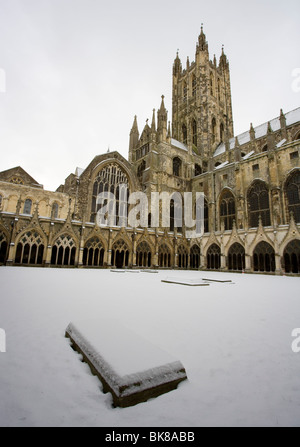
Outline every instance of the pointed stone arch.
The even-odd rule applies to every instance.
[[[76,256],[77,252],[78,242],[76,238],[72,233],[64,232],[60,232],[57,236],[52,245],[51,260],[51,265],[60,266],[75,266],[76,262]]]
[[[201,263],[201,253],[200,246],[197,244],[195,243],[191,246],[190,251],[190,268],[193,269],[197,269],[200,267]]]
[[[253,267],[253,272],[275,272],[275,251],[272,245],[265,241],[261,241],[254,247],[252,259]]]
[[[93,236],[88,239],[85,244],[83,251],[83,259],[82,261],[84,266],[103,267],[104,265],[105,246],[103,243],[102,239],[101,239],[97,236]]]
[[[206,265],[207,269],[218,270],[220,269],[221,265],[221,250],[220,246],[215,243],[212,243],[208,248],[206,255]]]
[[[163,268],[170,268],[172,265],[173,255],[172,257],[173,250],[170,246],[166,241],[162,241],[159,246],[158,249],[158,265]]]
[[[227,264],[228,270],[239,271],[243,271],[245,268],[245,249],[241,243],[237,242],[234,242],[229,248],[227,258]]]
[[[36,228],[30,228],[32,229],[27,229],[18,235],[15,241],[16,248],[15,257],[15,264],[43,265],[43,259],[46,245],[46,241],[44,237]]]
[[[296,223],[300,223],[300,168],[297,168],[290,171],[284,183],[284,193],[286,205],[287,219],[285,220],[289,221],[290,214],[293,213],[294,219]]]
[[[7,258],[8,250],[8,242],[9,240],[8,235],[5,229],[2,229],[0,225],[0,264],[5,264]]]
[[[129,266],[129,258],[131,250],[130,249],[130,245],[126,243],[126,240],[120,237],[113,242],[112,249],[111,264],[117,268],[125,268]]]
[[[153,251],[151,248],[151,246],[148,241],[144,238],[143,238],[137,243],[136,252],[136,265],[140,267],[151,267],[152,263],[153,255]]]
[[[282,260],[282,267],[286,273],[300,274],[300,239],[292,239],[284,248]]]

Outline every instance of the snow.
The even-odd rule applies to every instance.
[[[0,426],[77,426],[138,427],[259,426],[300,426],[300,389],[299,376],[300,354],[292,351],[292,332],[300,326],[299,277],[188,271],[160,271],[156,274],[116,275],[108,270],[0,267],[0,326],[6,333],[6,353],[0,353]],[[65,330],[70,322],[100,317],[101,321],[111,319],[121,322],[139,335],[181,361],[187,372],[188,380],[181,383],[176,390],[130,408],[112,408],[112,395],[102,393],[102,386],[86,364],[79,361],[80,356],[72,350],[65,336]],[[204,278],[233,281],[229,283],[211,282],[209,287],[188,287],[160,282],[169,276],[198,280]]]
[[[123,396],[139,392],[145,389],[155,387],[161,384],[186,377],[183,365],[168,353],[164,351],[122,324],[118,320],[89,318],[89,319],[70,323],[67,328],[66,331],[88,358],[96,369],[107,382],[117,396]]]
[[[294,124],[300,121],[300,107],[296,109],[285,114],[286,121],[286,125],[289,126]],[[255,138],[257,139],[263,137],[267,135],[268,127],[268,123],[264,123],[254,128],[255,132]],[[250,141],[250,131],[247,131],[237,136],[238,141],[240,146],[244,145]],[[271,129],[275,132],[281,128],[280,123],[280,117],[276,117],[270,121]],[[225,147],[225,143],[221,143],[215,150],[214,157],[225,153],[226,148]],[[235,145],[235,138],[231,138],[229,141],[230,146],[230,150],[234,149]],[[280,143],[283,145],[283,139]],[[280,144],[278,144],[277,147],[280,147]]]
[[[172,146],[176,147],[185,151],[189,151],[188,150],[187,146],[183,143],[176,140],[172,138],[171,141]]]

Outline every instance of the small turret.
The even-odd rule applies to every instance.
[[[162,99],[160,108],[157,113],[157,128],[158,140],[161,141],[166,141],[167,133],[167,129],[168,113],[165,107],[164,100],[164,95],[162,95]]]
[[[139,134],[137,122],[137,116],[135,116],[132,128],[130,132],[129,151],[129,161],[132,162],[133,160],[132,155],[133,151],[136,147],[139,139]]]

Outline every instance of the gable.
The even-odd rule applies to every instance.
[[[22,167],[19,166],[0,172],[0,181],[3,181],[15,184],[25,185],[43,188],[43,186],[41,185],[22,168]]]

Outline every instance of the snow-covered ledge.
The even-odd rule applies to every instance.
[[[73,322],[68,325],[65,336],[69,338],[74,349],[82,354],[83,358],[89,365],[92,371],[102,382],[104,392],[111,392],[115,406],[126,407],[134,405],[175,389],[181,381],[187,379],[186,371],[181,362],[175,359],[169,354],[133,332],[116,321],[101,320],[89,320]]]

